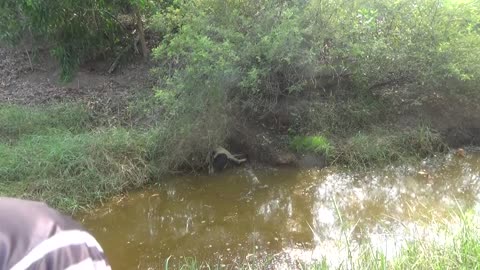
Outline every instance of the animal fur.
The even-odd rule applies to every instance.
[[[248,160],[245,158],[238,158],[230,153],[229,151],[222,147],[217,147],[216,149],[210,152],[207,158],[209,169],[209,173],[212,174],[216,171],[218,171],[222,170],[226,168],[228,164],[228,162],[232,162],[236,164],[236,165],[240,165]],[[217,164],[214,163],[217,161]],[[223,159],[219,159],[223,157]]]

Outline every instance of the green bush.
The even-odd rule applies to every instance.
[[[58,60],[61,68],[61,80],[69,81],[78,65],[85,60],[108,55],[125,47],[132,43],[134,38],[132,27],[137,29],[136,34],[139,32],[136,17],[141,15],[150,16],[151,11],[171,1],[117,0],[85,0],[81,1],[71,0],[5,0],[0,5],[0,39],[9,41],[16,44],[25,39],[33,42],[34,47],[47,45],[51,50],[52,55]]]
[[[315,74],[316,66],[323,67],[312,47],[306,46],[308,42],[302,32],[302,7],[282,1],[244,1],[246,2],[209,0],[199,2],[194,5],[184,5],[190,15],[184,19],[181,29],[176,35],[166,39],[154,52],[154,57],[160,60],[163,68],[159,68],[164,83],[160,88],[175,92],[179,97],[196,95],[195,102],[214,97],[228,97],[227,101],[239,101],[242,108],[252,111],[265,111],[272,107],[280,95],[299,92]],[[225,102],[225,98],[210,101],[204,105],[209,108],[215,102]]]
[[[159,1],[160,3],[158,10],[152,15],[149,27],[158,32],[163,36],[168,39],[173,37],[180,29],[183,24],[189,16],[188,11],[190,10],[185,6],[189,5],[193,5],[192,1],[184,0],[168,0],[164,1]]]
[[[74,70],[83,59],[95,56],[106,51],[122,39],[121,27],[112,13],[115,7],[111,1],[97,1],[89,0],[83,1],[65,0],[59,1],[49,0],[45,1],[31,0],[6,0],[4,6],[5,20],[12,20],[7,24],[2,20],[0,25],[0,32],[8,35],[17,41],[27,36],[39,43],[45,43],[53,45],[52,53],[58,60],[62,69],[61,78],[66,81],[70,79]]]
[[[384,123],[391,115],[390,109],[385,102],[374,99],[370,97],[361,97],[357,98],[347,98],[341,101],[334,99],[316,100],[310,101],[304,113],[300,118],[303,120],[301,129],[305,133],[320,132],[332,136],[345,138],[359,131],[368,129],[372,126],[378,125]]]
[[[262,0],[232,1],[206,0],[196,2],[178,3],[178,7],[167,15],[160,16],[166,25],[176,25],[164,31],[176,34],[168,35],[154,52],[154,57],[161,63],[157,69],[162,79],[159,87],[164,92],[170,92],[184,108],[192,108],[193,115],[214,111],[232,113],[240,110],[243,114],[261,116],[271,112],[286,96],[299,96],[314,92],[321,102],[329,93],[333,100],[340,100],[345,103],[331,111],[342,116],[324,120],[334,128],[349,126],[362,128],[382,118],[381,114],[393,106],[380,103],[393,96],[393,103],[410,105],[424,102],[429,96],[455,94],[479,98],[480,94],[476,87],[480,73],[477,45],[480,41],[479,28],[477,24],[480,13],[479,4],[475,1],[432,0],[402,1],[284,1]],[[177,108],[176,113],[183,113]],[[179,12],[184,15],[175,16]]]
[[[452,88],[448,86],[448,82],[455,81],[461,81],[466,86],[470,80],[478,83],[480,72],[480,65],[477,48],[480,41],[478,24],[480,13],[480,5],[477,1],[437,0],[422,0],[420,1],[380,1],[372,2],[354,1],[339,19],[344,21],[337,25],[340,34],[337,39],[339,46],[334,49],[346,59],[354,59],[354,61],[345,61],[346,69],[350,70],[358,86],[362,86],[369,90],[395,91],[410,95],[414,101],[418,102],[420,96],[435,93],[455,92],[462,95],[471,94],[478,98],[480,93],[474,88],[463,89],[456,87]],[[350,14],[354,16],[344,16]]]

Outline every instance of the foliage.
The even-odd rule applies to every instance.
[[[338,100],[334,98],[327,98],[323,100],[315,100],[309,101],[305,111],[301,116],[302,121],[300,131],[306,133],[319,132],[333,136],[345,138],[350,136],[360,130],[364,130],[368,129],[372,126],[378,125],[385,122],[391,115],[390,109],[384,101],[374,99],[371,97],[361,97],[359,98],[346,98],[342,100]]]
[[[392,118],[399,113],[398,104],[409,106],[429,101],[430,97],[456,95],[480,98],[476,85],[480,74],[477,45],[480,40],[477,23],[480,16],[478,3],[474,1],[427,0],[409,1],[275,1],[271,0],[253,1],[232,1],[206,0],[202,1],[177,1],[174,8],[157,15],[164,26],[165,38],[153,55],[161,63],[156,70],[162,79],[158,89],[158,96],[169,110],[169,115],[184,119],[178,122],[190,126],[211,122],[212,126],[204,124],[197,130],[212,131],[216,121],[208,120],[225,114],[236,119],[240,116],[260,118],[279,109],[275,107],[290,97],[312,96],[316,100],[309,103],[302,117],[296,118],[290,129],[297,133],[319,133],[352,138],[338,149],[337,161],[364,166],[379,162],[397,160],[410,155],[426,156],[437,150],[443,149],[438,135],[430,137],[420,132],[401,132],[392,136],[375,134],[361,133],[351,136],[359,130],[367,130]],[[223,128],[215,137],[221,142],[226,135]]]
[[[58,1],[54,0],[6,0],[0,6],[0,39],[11,41],[15,44],[24,39],[30,39],[35,45],[46,44],[52,46],[51,52],[59,62],[62,71],[61,80],[69,81],[74,71],[81,62],[102,55],[104,56],[131,41],[133,37],[129,31],[128,26],[120,18],[123,14],[132,17],[137,10],[149,15],[147,11],[156,6],[155,1],[139,0],[87,0],[83,1],[67,0]]]
[[[0,5],[0,40],[13,41],[17,40],[17,36],[22,30],[22,24],[18,22],[19,16],[19,12],[16,8],[16,1],[3,1]]]
[[[311,152],[324,154],[328,155],[332,148],[331,144],[327,138],[323,136],[295,136],[290,143],[291,148],[298,152]]]
[[[424,0],[412,1],[275,1],[271,0],[253,1],[232,1],[207,0],[201,1],[176,2],[175,8],[158,15],[167,34],[161,45],[154,52],[154,57],[161,62],[157,71],[162,79],[159,87],[164,92],[171,92],[179,103],[185,102],[187,109],[194,105],[195,116],[206,108],[218,107],[220,111],[231,113],[241,111],[242,114],[262,116],[272,111],[283,98],[317,93],[319,107],[311,109],[322,111],[323,100],[329,93],[332,100],[341,101],[327,104],[332,106],[332,113],[342,116],[323,119],[332,130],[362,128],[379,119],[384,120],[383,114],[396,108],[382,102],[418,104],[427,101],[430,97],[452,93],[465,96],[480,97],[476,86],[480,74],[477,45],[480,40],[477,24],[480,15],[478,3],[474,1]]]
[[[167,1],[161,1],[160,7],[157,10],[151,17],[150,27],[161,34],[161,35],[167,39],[172,38],[180,29],[186,19],[188,15],[188,9],[184,7],[192,3],[191,1],[181,0],[171,0]]]
[[[167,173],[190,172],[195,172],[207,167],[206,159],[209,152],[223,142],[228,134],[228,130],[227,126],[228,120],[225,115],[218,115],[210,116],[206,114],[199,114],[197,117],[192,114],[185,114],[169,116],[162,121],[156,143],[152,149],[152,159],[156,160],[156,170],[158,175]]]
[[[162,79],[157,92],[158,98],[162,99],[172,122],[176,123],[175,128],[188,139],[177,139],[181,145],[188,142],[193,146],[182,149],[192,149],[192,153],[185,156],[197,155],[193,159],[198,160],[212,148],[222,144],[228,134],[227,122],[230,116],[235,117],[234,109],[240,114],[246,111],[257,111],[264,112],[271,108],[280,94],[296,91],[305,80],[305,76],[296,77],[300,73],[295,64],[305,60],[306,56],[302,51],[294,50],[302,41],[298,33],[298,27],[292,27],[296,24],[298,8],[281,1],[240,2],[208,0],[209,1],[176,2],[183,14],[176,17],[174,9],[165,15],[159,16],[163,20],[171,20],[172,27],[163,31],[169,32],[160,46],[154,50],[154,56],[161,63],[156,70]],[[275,67],[278,71],[272,71],[270,67]],[[197,134],[207,134],[200,138]],[[286,51],[284,45],[291,47]]]
[[[243,2],[210,0],[194,2],[197,5],[183,5],[182,9],[186,9],[189,16],[184,18],[181,29],[177,34],[165,40],[154,52],[154,56],[163,62],[159,70],[165,80],[162,88],[182,96],[197,95],[201,97],[219,96],[228,97],[228,102],[239,99],[243,108],[265,111],[273,105],[279,96],[300,90],[310,76],[306,70],[306,65],[313,66],[316,62],[302,45],[305,41],[300,33],[299,16],[301,10],[295,5],[290,6],[287,2],[278,1]],[[226,102],[225,98],[219,98],[218,102]],[[210,101],[206,106],[212,106]]]
[[[450,1],[422,0],[420,1],[380,1],[371,3],[358,1],[348,11],[352,16],[340,18],[345,20],[340,32],[346,34],[339,38],[342,45],[338,50],[345,58],[353,57],[356,61],[348,61],[346,67],[351,71],[357,83],[361,83],[370,89],[387,86],[398,90],[402,88],[417,97],[424,92],[458,91],[458,89],[448,89],[445,84],[450,81],[478,81],[480,73],[477,51],[473,49],[480,40],[477,24],[480,17],[480,7],[478,1]],[[478,91],[474,91],[476,95],[478,98]]]
[[[120,26],[110,12],[114,8],[108,1],[94,1],[90,0],[84,1],[39,1],[23,0],[21,1],[10,1],[10,13],[15,13],[15,21],[25,31],[20,31],[15,33],[20,39],[25,32],[29,33],[34,33],[31,38],[37,40],[41,37],[44,41],[53,43],[52,53],[58,60],[62,69],[62,80],[69,80],[75,67],[80,63],[80,60],[103,52],[107,48],[112,48],[121,37],[120,30]]]

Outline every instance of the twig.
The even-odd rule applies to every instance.
[[[25,47],[25,51],[27,55],[29,62],[31,70],[31,71],[35,71],[34,70],[31,58],[27,49]]]
[[[136,42],[137,44],[139,39],[138,36],[137,36],[134,41],[133,44],[131,44],[122,49],[122,50],[119,54],[115,59],[111,66],[110,67],[108,71],[109,74],[113,73],[118,65],[120,61],[120,60],[124,54],[128,52],[132,47],[136,47]]]

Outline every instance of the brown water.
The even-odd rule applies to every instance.
[[[365,173],[354,173],[332,168],[322,170],[268,169],[257,170],[244,168],[214,176],[190,176],[178,177],[114,200],[81,219],[102,244],[114,269],[162,269],[166,259],[171,256],[171,263],[179,262],[185,257],[196,257],[198,261],[206,261],[214,265],[230,265],[254,258],[272,258],[277,265],[273,268],[291,267],[298,261],[310,262],[325,256],[331,264],[345,259],[345,249],[339,244],[348,238],[351,245],[366,243],[388,254],[394,254],[404,241],[420,235],[428,235],[431,225],[450,220],[454,211],[472,209],[477,211],[477,205],[480,200],[480,154],[472,151],[463,159],[452,155],[430,159],[413,166],[390,167]]]

